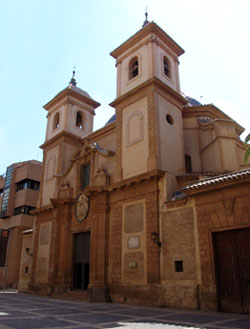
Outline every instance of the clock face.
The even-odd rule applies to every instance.
[[[77,199],[76,201],[75,208],[76,217],[77,221],[81,222],[82,221],[87,217],[89,208],[89,198],[83,193],[81,193]]]

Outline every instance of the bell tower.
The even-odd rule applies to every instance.
[[[81,144],[81,139],[93,132],[93,118],[95,114],[95,110],[100,104],[92,99],[88,93],[76,86],[75,71],[73,71],[73,76],[68,86],[60,92],[50,101],[43,108],[48,111],[47,118],[47,126],[45,142],[41,147],[44,151],[43,170],[43,182],[41,187],[40,200],[40,206],[45,205],[50,203],[50,198],[55,198],[58,190],[59,178],[66,171],[69,166],[71,157],[73,153]]]
[[[93,130],[93,118],[95,114],[94,109],[100,105],[91,98],[87,92],[77,87],[75,76],[75,71],[73,71],[73,75],[71,80],[68,86],[54,97],[51,101],[47,103],[44,107],[48,112],[47,121],[46,142],[57,135],[62,132],[67,132],[80,137],[85,137],[90,134]]]
[[[148,22],[146,13],[146,19],[141,29],[110,54],[116,59],[117,75],[117,98],[111,105],[116,108],[116,117],[118,128],[117,145],[118,167],[121,167],[121,178],[124,179],[156,169],[164,170],[175,175],[180,172],[184,171],[184,152],[182,118],[182,108],[187,102],[180,92],[178,57],[185,52],[182,48],[154,22]]]

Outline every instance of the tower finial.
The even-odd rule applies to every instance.
[[[73,69],[73,73],[72,77],[70,81],[70,84],[76,86],[77,83],[75,77],[75,72],[74,68],[75,70],[75,66]]]
[[[145,20],[143,24],[142,28],[149,24],[148,17],[147,6],[145,9]]]

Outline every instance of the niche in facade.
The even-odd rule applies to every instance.
[[[126,125],[126,146],[130,146],[130,145],[134,144],[143,140],[143,116],[141,112],[139,111],[135,111],[137,112],[134,112],[128,117]]]
[[[81,128],[79,129],[83,129],[83,116],[81,112],[79,111],[77,111],[76,116],[76,127]]]
[[[171,67],[169,59],[165,56],[163,58],[163,63],[164,75],[168,77],[169,78],[171,78]]]
[[[55,173],[56,157],[54,154],[53,156],[49,158],[47,165],[46,174],[46,181],[47,181],[53,178],[53,176]]]
[[[57,112],[54,116],[53,125],[53,129],[55,129],[59,128],[59,123],[60,119],[59,112]]]
[[[139,64],[138,57],[134,57],[130,60],[129,65],[129,80],[133,79],[134,77],[138,76],[139,72]]]

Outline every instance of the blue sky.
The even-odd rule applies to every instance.
[[[15,162],[33,159],[42,160],[42,152],[39,146],[44,142],[46,127],[46,112],[42,107],[61,90],[67,86],[71,78],[73,67],[76,67],[77,86],[87,91],[101,106],[96,110],[95,129],[102,127],[114,111],[108,104],[115,99],[116,89],[116,75],[115,60],[108,54],[141,28],[144,18],[145,7],[148,7],[149,19],[154,21],[163,29],[186,51],[180,58],[180,78],[182,91],[204,103],[214,104],[246,128],[246,132],[250,132],[250,63],[249,59],[250,47],[250,2],[246,0],[177,0],[173,1],[163,0],[73,0],[69,1],[61,0],[7,0],[0,3],[0,25],[1,37],[0,66],[1,113],[0,122],[0,173],[4,173],[7,166]]]

